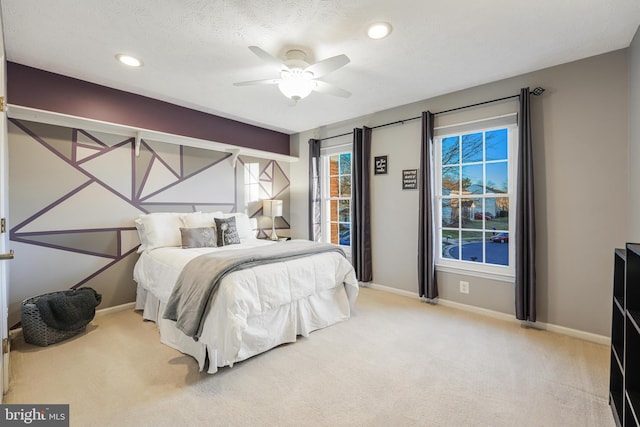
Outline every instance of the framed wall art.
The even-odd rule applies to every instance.
[[[384,155],[386,156],[378,156],[374,157],[374,174],[377,175],[382,175],[387,174],[388,168],[388,156]]]
[[[408,170],[402,170],[402,190],[413,190],[418,189],[418,169],[412,169]]]

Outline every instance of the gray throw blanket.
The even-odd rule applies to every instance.
[[[95,317],[95,309],[100,303],[102,297],[93,288],[85,287],[87,288],[74,289],[46,294],[39,297],[35,302],[42,320],[50,327],[62,331],[70,331],[77,330],[87,325]]]
[[[183,269],[170,296],[162,318],[176,321],[176,327],[188,336],[192,337],[197,341],[201,334],[207,309],[224,276],[235,271],[250,268],[254,266],[278,262],[325,252],[335,251],[341,253],[344,257],[344,252],[338,247],[333,245],[302,240],[295,240],[239,251],[229,251],[215,252],[199,256],[190,261]]]

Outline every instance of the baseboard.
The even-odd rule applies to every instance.
[[[454,308],[465,311],[471,312],[500,320],[503,320],[516,323],[521,323],[511,314],[505,313],[479,307],[439,298],[438,300],[438,304],[448,307]]]
[[[535,322],[532,326],[533,328],[545,330],[581,339],[603,345],[609,346],[611,345],[611,341],[610,337],[591,333],[561,326],[553,324],[549,324],[541,322]]]
[[[611,346],[611,341],[610,337],[591,333],[557,325],[541,322],[523,322],[517,319],[511,314],[499,312],[492,310],[443,299],[439,298],[437,303],[444,306],[475,313],[501,320],[507,321],[536,329],[557,333],[607,346]],[[416,293],[373,283],[368,283],[363,286],[373,289],[415,299],[422,300]]]
[[[361,286],[390,293],[399,295],[415,299],[420,300],[419,296],[415,293],[386,286],[377,284],[370,282],[365,283],[361,283]]]
[[[117,312],[128,310],[133,310],[135,307],[135,302],[130,302],[132,303],[127,303],[102,309],[97,310],[96,312],[96,316],[100,316]]]

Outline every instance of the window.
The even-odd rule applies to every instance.
[[[261,193],[260,180],[260,164],[258,163],[248,162],[244,164],[244,195],[245,209],[248,203],[260,200]],[[269,198],[270,194],[265,194],[263,190],[263,198]]]
[[[443,135],[437,138],[435,147],[436,179],[436,223],[440,246],[436,262],[439,266],[470,270],[492,274],[513,276],[514,272],[514,248],[513,239],[514,221],[510,213],[511,208],[515,209],[513,192],[515,181],[515,126],[509,126]]]
[[[325,242],[351,247],[351,152],[330,152],[322,156],[322,235]]]

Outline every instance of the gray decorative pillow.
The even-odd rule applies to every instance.
[[[216,231],[214,227],[198,227],[196,228],[180,228],[182,244],[182,248],[193,248],[212,247],[216,247]]]
[[[219,247],[234,244],[240,244],[240,239],[237,230],[235,217],[230,217],[228,218],[213,218],[215,219],[217,234],[217,246]]]

